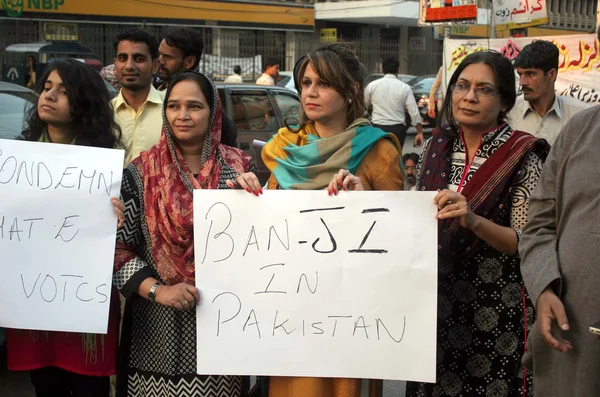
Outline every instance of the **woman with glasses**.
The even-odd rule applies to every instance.
[[[409,383],[406,396],[521,396],[530,394],[531,379],[522,367],[521,362],[526,335],[533,322],[533,308],[524,288],[519,268],[518,243],[522,229],[527,220],[528,200],[539,178],[549,147],[547,142],[520,131],[513,131],[504,118],[514,105],[516,96],[514,72],[510,61],[498,52],[476,52],[466,57],[452,75],[440,117],[449,122],[435,131],[432,138],[427,142],[419,159],[417,185],[419,191],[439,191],[433,202],[439,207],[438,306],[438,325],[437,384]]]

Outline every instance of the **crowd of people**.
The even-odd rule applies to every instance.
[[[466,56],[450,77],[434,135],[425,142],[414,100],[396,78],[399,63],[393,59],[383,61],[385,77],[364,87],[364,69],[350,44],[326,43],[297,61],[293,75],[301,100],[299,123],[280,129],[262,149],[262,159],[272,174],[264,187],[258,182],[252,158],[237,148],[235,127],[222,110],[218,92],[209,78],[195,71],[202,54],[202,41],[192,29],[174,29],[160,41],[143,29],[127,29],[116,36],[114,64],[100,75],[88,65],[69,60],[51,65],[37,81],[38,103],[29,113],[24,139],[30,141],[125,149],[125,164],[120,197],[110,198],[119,218],[108,332],[104,335],[8,330],[7,345],[9,370],[30,372],[37,396],[109,396],[111,375],[116,375],[116,396],[200,396],[241,397],[250,394],[249,376],[202,376],[196,374],[196,306],[201,304],[195,278],[192,200],[194,189],[242,189],[259,196],[266,189],[326,190],[332,196],[342,190],[435,191],[438,229],[437,383],[408,383],[406,396],[593,396],[600,385],[595,372],[600,366],[600,343],[587,329],[600,320],[599,299],[592,294],[597,276],[592,265],[600,253],[598,215],[600,170],[592,164],[600,140],[600,109],[554,94],[559,54],[553,42],[536,41],[524,47],[514,63],[495,51],[481,51]],[[360,379],[272,377],[260,380],[252,392],[269,397],[359,397],[362,388]],[[402,152],[407,127],[404,111],[406,105],[418,132],[416,145],[424,144],[420,155]],[[280,68],[276,61],[268,61],[260,81],[269,85]],[[120,91],[112,101],[101,78],[111,78]],[[517,100],[515,71],[525,97]],[[375,397],[381,390],[373,380],[370,394]],[[157,72],[161,81],[156,89],[153,83]],[[119,296],[126,302],[122,312]]]

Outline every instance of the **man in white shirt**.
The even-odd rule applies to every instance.
[[[383,78],[371,82],[365,89],[365,102],[368,109],[372,105],[371,121],[374,126],[397,136],[403,147],[408,127],[406,123],[405,112],[407,109],[412,121],[412,125],[416,127],[417,133],[414,142],[414,146],[420,146],[423,142],[422,118],[420,114],[413,94],[411,89],[408,85],[397,78],[399,63],[395,58],[387,58],[383,60],[382,65],[384,75]]]
[[[527,132],[539,138],[545,139],[552,145],[563,127],[572,116],[581,110],[588,108],[590,105],[571,97],[560,96],[555,94],[555,84],[558,72],[559,54],[558,48],[551,42],[542,40],[536,40],[524,47],[514,61],[514,65],[519,76],[519,83],[523,92],[523,99],[519,98],[513,108],[507,116],[507,120],[513,129]]]
[[[235,83],[240,84],[238,83],[243,83],[243,80],[241,74],[241,68],[238,64],[233,67],[233,74],[227,77],[224,81],[226,83]]]
[[[279,67],[280,69],[279,61],[275,58],[269,58],[266,63],[264,71],[262,75],[257,79],[256,84],[261,85],[275,86],[275,81],[279,76]]]
[[[160,64],[158,58],[158,40],[147,32],[136,28],[130,28],[118,34],[115,41],[115,49],[116,55],[114,61],[117,78],[121,86],[120,94],[111,101],[115,115],[115,121],[120,127],[122,131],[122,142],[125,148],[125,165],[129,164],[132,160],[139,156],[140,152],[147,150],[159,141],[162,128],[162,107],[165,93],[157,90],[152,86],[152,78],[158,69]]]

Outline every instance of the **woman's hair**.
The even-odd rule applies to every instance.
[[[74,136],[75,145],[109,148],[115,148],[120,141],[121,129],[115,122],[109,94],[105,84],[99,73],[90,66],[76,60],[68,59],[64,61],[54,63],[49,66],[38,81],[36,91],[39,95],[43,95],[44,86],[51,72],[56,71],[62,79],[66,92],[70,108],[72,119],[70,123]],[[27,128],[23,133],[24,138],[29,141],[38,141],[48,124],[40,119],[36,103],[29,111],[26,118]]]
[[[479,52],[475,52],[465,57],[453,74],[449,82],[444,101],[439,118],[448,122],[451,133],[458,134],[459,127],[454,117],[452,108],[453,102],[451,86],[456,83],[463,70],[469,65],[482,63],[489,66],[493,71],[495,79],[495,85],[501,100],[501,102],[505,109],[500,111],[498,118],[499,123],[503,122],[507,114],[514,106],[516,99],[515,76],[512,64],[508,59],[498,52],[492,51],[483,51]]]
[[[168,99],[170,96],[172,88],[177,84],[183,81],[193,81],[198,85],[205,97],[212,115],[215,97],[218,101],[218,93],[214,91],[216,89],[211,81],[205,76],[199,73],[190,71],[186,71],[175,76],[170,82],[165,96],[164,107],[166,109]],[[233,147],[237,147],[237,131],[235,125],[225,113],[223,106],[222,109],[222,119],[221,138],[220,142],[225,145]]]
[[[350,124],[355,120],[363,116],[366,110],[364,98],[364,67],[360,62],[351,44],[337,42],[318,47],[316,50],[306,55],[297,62],[294,72],[294,78],[299,94],[301,94],[302,84],[302,80],[309,64],[319,76],[323,80],[329,83],[338,93],[349,101],[347,109],[347,123]],[[304,111],[303,106],[300,106],[300,122],[302,126],[309,121]]]

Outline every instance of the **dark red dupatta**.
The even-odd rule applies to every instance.
[[[510,210],[512,186],[522,172],[526,172],[524,168],[529,155],[533,150],[544,160],[550,148],[547,142],[522,131],[513,131],[509,139],[496,150],[475,173],[461,192],[466,198],[472,211],[476,214],[506,226],[506,220],[499,219],[503,209]],[[431,191],[447,189],[449,182],[452,152],[455,136],[449,131],[442,128],[437,128],[422,161],[419,185],[421,191]],[[473,254],[481,240],[471,231],[460,226],[460,221],[457,219],[439,220],[439,236],[440,254],[448,254],[455,257],[468,256]],[[498,130],[507,127],[503,124]]]

